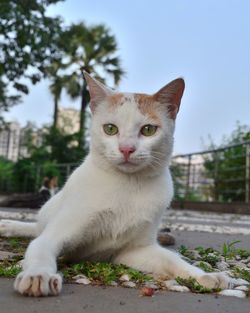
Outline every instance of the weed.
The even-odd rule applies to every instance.
[[[0,277],[15,277],[21,270],[21,266],[17,264],[18,259],[14,259],[16,260],[5,260],[0,262]]]
[[[197,264],[197,266],[206,272],[214,272],[214,269],[208,266],[205,262],[201,261]]]
[[[234,241],[230,243],[225,243],[223,244],[222,255],[224,256],[225,260],[230,259],[236,256],[237,254],[237,249],[235,247],[236,244],[241,242],[238,240],[236,241]]]
[[[193,252],[189,250],[186,246],[182,245],[178,248],[178,252],[186,258],[188,259],[186,260],[190,262],[190,260],[194,259],[192,253]]]
[[[131,281],[138,283],[142,283],[153,278],[141,272],[130,268],[124,265],[116,265],[109,263],[100,262],[96,263],[86,262],[82,262],[69,267],[65,267],[61,269],[66,279],[71,280],[74,275],[82,274],[89,278],[90,280],[104,284],[109,284],[113,281],[117,281],[122,274],[127,274],[130,278]]]
[[[233,275],[237,278],[241,278],[249,282],[250,282],[250,268],[249,270],[237,267],[238,266],[235,266],[232,271]]]
[[[212,293],[221,291],[221,289],[217,288],[212,288],[214,289],[207,288],[199,284],[195,278],[189,277],[188,279],[184,279],[180,277],[177,277],[176,280],[180,285],[188,287],[191,291],[191,292],[198,293]]]

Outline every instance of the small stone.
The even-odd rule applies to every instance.
[[[250,261],[247,257],[246,259],[242,259],[241,262],[245,264],[249,263]]]
[[[228,260],[226,261],[228,265],[229,264],[231,266],[235,266],[239,263],[237,261],[233,260]]]
[[[247,263],[247,267],[250,268],[250,263]]]
[[[215,253],[211,252],[207,254],[209,257],[213,257],[217,258],[217,255]]]
[[[153,283],[147,282],[146,284],[145,282],[145,287],[154,289],[155,290],[159,289],[159,285],[158,287],[157,285]]]
[[[78,285],[79,284],[88,285],[92,282],[87,278],[80,278],[75,281]]]
[[[136,284],[134,282],[130,281],[126,281],[122,283],[122,286],[128,288],[132,288],[136,287]]]
[[[241,262],[237,262],[236,266],[239,268],[243,269],[247,268],[247,265]]]
[[[109,285],[114,287],[118,286],[118,283],[114,281],[111,281],[109,284]]]
[[[177,282],[176,280],[166,280],[168,281],[164,281],[163,280],[162,285],[168,289],[174,286],[180,286]]]
[[[76,280],[79,279],[86,279],[87,277],[86,276],[82,274],[78,274],[78,275],[72,277],[72,279]]]
[[[236,286],[249,285],[249,282],[243,279],[239,278],[231,278],[230,280],[234,286]]]
[[[189,256],[190,258],[195,260],[198,261],[202,259],[198,251],[196,250],[190,250],[189,252]]]
[[[242,262],[232,260],[228,260],[227,263],[231,266],[229,267],[233,267],[235,266],[240,268],[243,269],[247,268],[247,265]]]
[[[169,291],[184,292],[190,292],[190,289],[188,287],[184,286],[176,285],[174,285],[169,288],[168,289]]]
[[[128,274],[124,274],[118,279],[122,282],[129,282],[130,280],[130,278]]]
[[[223,290],[218,293],[219,295],[230,296],[234,296],[240,298],[244,298],[246,297],[246,293],[244,291],[240,290],[224,289],[226,290]]]
[[[203,261],[197,261],[192,264],[195,266],[196,266],[200,267],[200,263],[202,262],[202,263],[204,266],[210,268],[208,269],[212,269],[211,263],[210,265],[208,262]]]
[[[91,282],[85,275],[81,274],[77,275],[71,278],[74,279],[77,284],[89,285]]]
[[[234,289],[236,290],[249,291],[249,288],[245,285],[240,285],[242,286],[238,286]]]
[[[216,266],[220,271],[226,271],[229,267],[228,263],[227,263],[223,261],[219,262],[218,263],[217,261]]]
[[[238,262],[239,261],[241,260],[241,256],[240,255],[236,255],[235,258]]]

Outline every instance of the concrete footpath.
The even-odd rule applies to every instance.
[[[41,298],[33,298],[23,297],[17,294],[13,290],[13,279],[2,279],[0,281],[0,313],[27,313],[32,312],[36,313],[69,312],[75,313],[82,312],[96,313],[100,312],[105,313],[117,313],[121,312],[132,313],[143,312],[168,313],[200,313],[250,313],[250,298],[242,299],[232,297],[186,293],[179,293],[167,291],[155,293],[154,297],[142,297],[139,290],[117,287],[107,287],[87,286],[71,284],[65,284],[61,295],[57,297]],[[176,245],[170,249],[177,249],[181,244],[191,248],[199,246],[207,247],[211,246],[217,249],[222,249],[223,243],[237,240],[241,240],[239,247],[250,251],[250,222],[249,217],[233,215],[213,214],[208,213],[200,214],[196,212],[186,211],[169,211],[163,221],[163,226],[169,228],[176,239]],[[7,213],[2,213],[6,219]],[[1,214],[0,208],[0,218],[4,218]],[[28,218],[32,219],[31,214]]]
[[[12,291],[12,280],[0,279],[0,313],[50,313],[54,312],[71,313],[82,313],[86,312],[91,313],[153,313],[201,313],[225,313],[250,313],[250,300],[224,296],[206,295],[186,293],[166,292],[162,292],[156,293],[154,297],[141,297],[138,290],[114,287],[107,288],[91,286],[65,285],[62,293],[59,297],[39,298],[31,298],[19,296]]]

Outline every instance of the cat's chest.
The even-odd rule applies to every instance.
[[[76,204],[75,207],[82,212],[92,220],[96,220],[99,226],[100,230],[105,229],[103,233],[109,229],[112,234],[116,235],[124,232],[131,228],[135,228],[139,227],[144,223],[148,223],[153,222],[168,205],[172,197],[172,185],[171,178],[168,171],[160,176],[152,178],[144,178],[121,175],[113,175],[109,173],[101,171],[95,168],[91,171],[84,171],[84,176],[79,178],[85,181],[84,189],[78,182],[70,190],[75,192],[71,196]],[[80,181],[77,178],[76,182]]]
[[[114,210],[122,214],[126,214],[126,211],[133,212],[148,210],[151,208],[153,209],[157,207],[161,204],[166,202],[168,195],[167,187],[164,180],[156,181],[138,181],[131,179],[132,180],[116,180],[112,182],[100,185],[99,189],[96,195],[103,204],[105,203],[106,208],[111,208],[113,212]]]
[[[139,181],[133,180],[121,181],[117,181],[113,184],[105,186],[102,190],[100,195],[100,210],[97,212],[102,216],[102,220],[109,221],[107,226],[118,232],[127,231],[128,228],[133,228],[140,227],[144,223],[150,223],[165,209],[171,196],[169,193],[165,178],[158,181]]]

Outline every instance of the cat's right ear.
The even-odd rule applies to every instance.
[[[94,113],[96,109],[97,106],[102,102],[109,96],[112,94],[112,90],[111,90],[103,84],[92,77],[91,78],[90,74],[85,71],[83,73],[89,89],[90,97],[90,106],[92,113]]]

